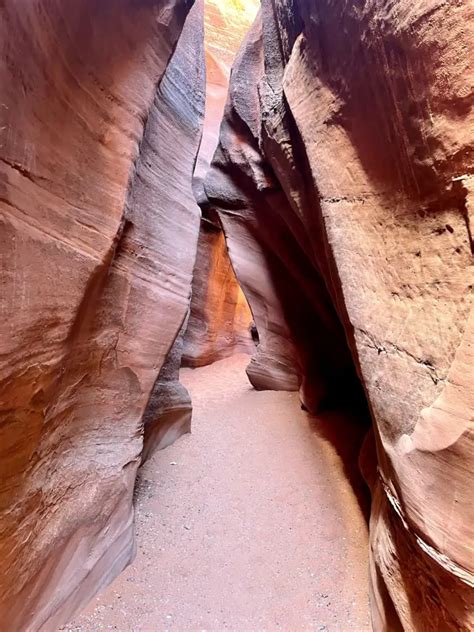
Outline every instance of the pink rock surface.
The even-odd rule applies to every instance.
[[[224,235],[220,226],[203,217],[201,223],[196,262],[194,271],[192,296],[189,321],[185,336],[182,362],[184,366],[203,366],[237,352],[253,352],[254,346],[250,332],[252,317],[248,304],[235,276],[228,254]]]
[[[202,4],[198,1],[181,31],[192,2],[52,2],[17,3],[6,0],[1,7],[0,190],[0,246],[3,274],[0,306],[2,318],[0,385],[1,414],[0,445],[0,620],[11,629],[53,629],[124,568],[134,554],[132,492],[143,445],[143,416],[155,379],[187,312],[198,232],[199,211],[192,198],[191,177],[200,140],[204,97]]]
[[[219,139],[219,131],[227,95],[231,62],[256,12],[256,5],[253,12],[250,1],[245,12],[239,0],[222,2],[207,0],[205,6],[206,90],[206,107],[202,139],[193,179],[193,187],[196,198],[202,209],[202,217],[194,275],[190,315],[184,343],[183,366],[202,366],[237,352],[250,352],[254,349],[249,328],[253,319],[246,300],[237,280],[227,252],[226,242],[218,216],[210,208],[204,188],[204,180]]]
[[[344,400],[347,392],[339,378],[346,374],[346,356],[341,331],[371,408],[378,459],[378,473],[369,471],[374,497],[371,526],[372,603],[373,625],[375,630],[471,630],[474,609],[472,472],[473,384],[471,295],[473,284],[472,261],[472,70],[473,12],[468,3],[370,1],[364,4],[278,0],[262,2],[263,30],[257,20],[235,64],[220,142],[205,188],[222,219],[233,264],[252,308],[262,341],[250,375],[253,384],[288,389],[302,382],[303,400],[309,408],[319,405],[328,389]],[[284,368],[275,380],[275,365]]]
[[[310,411],[351,404],[364,387],[374,426],[361,453],[361,463],[373,493],[370,538],[372,624],[375,631],[468,632],[474,628],[473,506],[472,501],[473,429],[472,205],[474,187],[472,89],[473,8],[468,2],[369,0],[362,2],[266,0],[235,62],[219,142],[210,173],[204,177],[216,140],[226,84],[229,42],[236,43],[243,22],[232,13],[241,0],[208,0],[214,8],[207,118],[200,152],[204,94],[202,0],[147,2],[3,0],[0,11],[0,253],[2,259],[0,369],[0,620],[13,630],[56,629],[126,566],[134,554],[132,494],[140,461],[190,428],[190,400],[178,377],[200,222],[192,188],[204,211],[185,352],[188,363],[201,364],[248,343],[248,313],[232,272],[233,267],[251,308],[261,340],[246,373],[256,389],[300,390],[301,403]],[[228,263],[219,221],[223,228],[232,264]]]
[[[259,95],[265,76],[265,52],[260,16],[252,28],[234,65],[225,117],[221,129],[220,143],[213,160],[213,166],[205,181],[206,194],[218,213],[223,225],[232,262],[238,278],[249,302],[259,334],[259,346],[247,370],[251,382],[258,389],[272,388],[287,390],[301,390],[303,402],[308,409],[315,411],[330,392],[333,377],[337,375],[337,388],[354,381],[352,363],[342,327],[321,274],[311,261],[311,242],[274,171],[262,154],[260,147],[263,141],[261,126],[262,110]],[[271,63],[279,60],[271,49]]]
[[[162,366],[154,385],[143,417],[144,431],[144,442],[142,454],[142,463],[148,459],[155,451],[169,446],[182,435],[191,431],[192,408],[190,395],[187,390],[181,383],[179,378],[184,342],[184,335],[187,324],[187,317],[181,329],[174,342]]]

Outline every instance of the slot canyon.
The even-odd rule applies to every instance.
[[[467,0],[0,0],[0,632],[184,631],[188,630],[378,632],[469,632],[474,630],[474,387],[473,241],[474,177],[474,3]]]

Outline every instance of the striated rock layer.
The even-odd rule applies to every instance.
[[[0,619],[10,629],[54,629],[127,565],[134,551],[132,493],[143,444],[143,417],[153,385],[187,313],[198,233],[199,211],[192,198],[191,178],[201,135],[204,95],[202,3],[198,1],[183,26],[192,1],[142,2],[93,2],[89,0],[19,3],[7,0],[0,7],[0,38],[3,62],[0,68],[0,250],[2,258],[0,366]]]
[[[219,212],[234,268],[251,307],[260,340],[256,354],[247,370],[251,382],[257,388],[296,390],[301,386],[302,399],[308,410],[316,410],[329,394],[331,384],[337,375],[337,388],[352,388],[354,379],[352,362],[341,325],[322,275],[313,258],[311,239],[304,229],[301,217],[305,191],[304,166],[295,156],[281,155],[282,180],[291,195],[287,195],[271,166],[259,149],[265,140],[262,125],[265,103],[259,99],[259,90],[266,90],[273,100],[268,106],[277,122],[269,118],[269,128],[274,125],[286,150],[291,147],[291,141],[282,109],[281,87],[279,104],[275,92],[278,88],[272,75],[266,76],[261,19],[258,18],[247,38],[246,42],[234,65],[226,114],[221,129],[220,143],[213,161],[213,168],[206,181],[206,194]],[[270,158],[276,162],[279,158],[274,140]],[[271,63],[278,61],[272,46],[269,53]]]
[[[187,322],[186,318],[181,329],[174,342],[162,366],[154,385],[143,417],[144,429],[144,443],[142,455],[142,463],[148,459],[156,450],[162,449],[170,445],[182,435],[191,431],[192,405],[190,396],[186,388],[179,382],[179,372],[181,367],[185,333]]]
[[[220,225],[203,216],[201,223],[194,274],[190,315],[185,337],[182,361],[183,366],[197,367],[206,365],[235,353],[244,352],[251,353],[255,350],[250,331],[252,317],[245,297],[236,279],[228,254],[224,235]]]
[[[316,410],[331,394],[342,400],[353,387],[351,363],[363,384],[373,417],[378,469],[370,472],[366,448],[363,459],[373,489],[371,527],[372,623],[375,630],[440,631],[470,630],[474,625],[472,532],[473,400],[472,233],[473,162],[472,145],[472,50],[474,15],[470,3],[429,0],[419,2],[371,0],[364,3],[293,0],[263,0],[262,9],[235,63],[219,145],[204,188],[222,221],[234,267],[249,302],[260,333],[260,346],[248,370],[252,383],[263,388],[300,388],[305,406]]]
[[[230,69],[228,63],[233,59],[238,47],[256,12],[256,6],[252,12],[252,1],[245,13],[233,0],[226,2],[206,0],[205,9],[206,87],[206,108],[202,139],[193,179],[193,187],[196,198],[202,210],[202,216],[194,275],[190,316],[184,342],[183,366],[202,366],[237,352],[252,352],[254,347],[249,330],[252,318],[247,302],[235,276],[227,251],[226,243],[218,216],[209,206],[204,187],[204,180],[219,140],[219,130],[227,95]]]

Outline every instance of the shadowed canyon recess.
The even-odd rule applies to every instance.
[[[470,0],[261,0],[28,0],[2,0],[0,7],[0,631],[198,629],[465,632],[474,629],[474,505],[472,496],[474,379],[473,251],[474,159],[473,70],[474,8]]]

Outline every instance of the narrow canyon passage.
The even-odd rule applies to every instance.
[[[136,492],[136,515],[138,551],[135,561],[72,623],[62,629],[76,632],[108,629],[141,631],[176,630],[326,630],[338,632],[369,630],[366,522],[340,457],[327,433],[331,432],[352,454],[344,454],[345,465],[355,474],[358,445],[355,426],[346,416],[331,414],[312,420],[301,410],[297,393],[252,390],[244,372],[249,356],[241,354],[199,369],[182,369],[181,376],[192,397],[194,406],[192,431],[170,447],[157,453],[143,466]]]
[[[474,224],[473,79],[474,3],[467,0],[119,0],[0,0],[0,483],[0,632],[56,632],[61,630],[213,631],[474,632],[474,388],[473,228]],[[370,527],[366,489],[358,464],[370,489]]]

